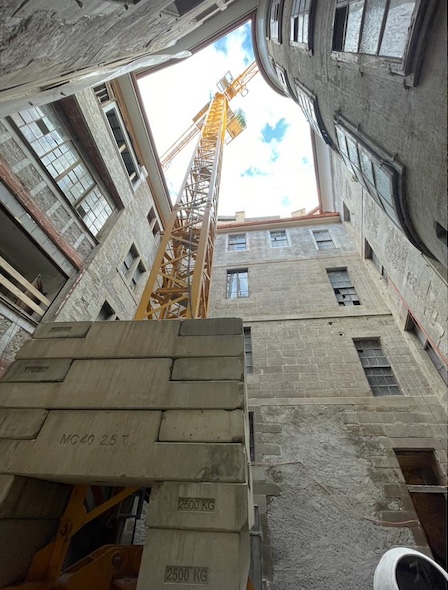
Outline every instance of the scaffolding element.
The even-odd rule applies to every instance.
[[[212,101],[193,157],[160,245],[149,279],[142,296],[135,319],[205,318],[208,314],[209,295],[214,242],[215,238],[217,209],[223,149],[226,128],[227,100],[223,94],[217,93]]]

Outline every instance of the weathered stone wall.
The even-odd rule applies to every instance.
[[[108,303],[119,319],[132,319],[159,244],[159,238],[154,236],[150,230],[147,216],[154,203],[147,181],[143,179],[134,187],[130,182],[110,130],[93,91],[87,89],[76,97],[80,111],[102,158],[107,171],[124,207],[113,214],[95,241],[83,225],[78,216],[59,192],[8,120],[4,120],[0,126],[0,154],[27,192],[32,203],[37,209],[37,215],[42,215],[50,225],[56,241],[52,241],[39,225],[33,221],[10,190],[0,190],[0,196],[12,215],[19,219],[22,226],[41,246],[69,278],[45,315],[44,321],[70,321],[95,320],[104,302]],[[33,327],[9,337],[17,318],[9,315],[3,318],[6,334],[1,345],[8,335],[8,347],[2,347],[2,360],[5,367],[10,363],[20,345],[32,333]],[[131,277],[122,271],[122,263],[132,246],[137,252],[144,270],[136,287],[132,286]],[[83,268],[77,273],[73,263],[58,246],[57,240],[64,240]]]
[[[385,550],[396,545],[414,546],[428,553],[426,539],[418,520],[393,449],[433,449],[441,467],[446,469],[444,413],[439,401],[444,389],[442,379],[422,359],[418,348],[394,317],[381,283],[356,253],[352,227],[347,224],[327,224],[339,249],[318,251],[310,235],[310,227],[288,228],[290,248],[270,248],[268,231],[248,232],[249,252],[226,252],[226,236],[218,236],[213,279],[211,316],[240,315],[251,329],[253,354],[253,374],[247,375],[249,405],[254,414],[255,460],[253,467],[255,501],[259,508],[263,535],[263,575],[273,590],[322,589],[354,590],[372,588],[374,569]],[[400,387],[401,395],[374,397],[360,362],[352,338],[379,337]],[[360,307],[339,307],[325,271],[331,268],[346,267],[361,301]],[[230,268],[248,268],[250,297],[238,299],[225,299],[226,270]],[[234,228],[233,233],[244,233],[242,228]]]
[[[291,0],[285,0],[282,18],[283,43],[268,41],[268,48],[275,61],[286,69],[289,83],[294,94],[294,78],[298,79],[309,91],[315,94],[326,131],[337,145],[334,123],[335,114],[342,115],[370,139],[406,167],[405,192],[411,219],[420,237],[432,253],[445,265],[447,261],[446,245],[436,234],[434,223],[439,222],[446,228],[446,107],[446,86],[440,82],[446,79],[445,49],[446,45],[446,2],[434,2],[435,10],[427,40],[422,48],[421,74],[417,85],[399,75],[392,75],[386,60],[361,54],[359,64],[356,55],[348,54],[353,60],[337,57],[332,52],[334,16],[334,3],[329,0],[315,4],[315,18],[310,36],[313,40],[313,52],[311,53],[289,43]],[[429,11],[429,5],[420,9]]]
[[[364,261],[373,279],[387,299],[389,306],[396,316],[399,322],[403,327],[409,310],[442,358],[448,359],[448,287],[446,271],[436,262],[431,261],[414,248],[388,218],[372,198],[351,175],[337,156],[333,156],[334,185],[338,210],[342,212],[344,202],[350,213],[350,222],[345,222],[345,227],[352,237],[361,256],[366,256],[365,239],[369,243],[386,272],[387,280],[381,277],[378,270],[369,258]],[[427,360],[421,344],[412,333],[406,336],[422,354],[423,362]],[[436,375],[434,367],[428,369]]]

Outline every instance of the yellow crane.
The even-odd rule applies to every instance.
[[[224,145],[239,135],[246,127],[245,118],[241,111],[230,111],[229,101],[237,95],[247,93],[247,84],[259,71],[254,61],[236,80],[228,72],[218,83],[218,91],[213,98],[194,118],[194,123],[163,156],[165,166],[184,148],[194,135],[200,134],[192,159],[165,231],[151,272],[134,319],[206,318],[208,314],[209,297],[214,243],[216,230],[217,212],[223,152]]]
[[[166,228],[147,283],[135,316],[135,320],[152,319],[205,318],[208,314],[209,297],[221,170],[224,145],[239,135],[247,127],[241,111],[230,111],[229,101],[237,95],[247,93],[246,85],[259,71],[254,61],[236,80],[228,72],[218,83],[218,91],[213,98],[196,116],[192,127],[179,138],[162,158],[165,166],[185,147],[194,136],[200,136],[179,194]],[[143,501],[144,491],[137,488],[110,488],[105,496],[102,486],[74,485],[66,508],[60,519],[58,529],[51,542],[35,554],[25,582],[9,587],[4,590],[135,590],[142,551],[139,545],[124,546],[104,545],[68,568],[64,566],[72,539],[85,525],[97,518],[108,518],[113,511],[120,512],[129,508],[129,503],[137,494]],[[249,578],[247,585],[248,590],[254,590]]]

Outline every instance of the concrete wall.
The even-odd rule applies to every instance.
[[[326,131],[337,145],[333,120],[336,113],[342,115],[374,142],[406,167],[406,197],[412,222],[424,243],[445,267],[447,260],[446,244],[435,235],[434,223],[439,222],[446,228],[446,152],[445,148],[446,122],[445,104],[446,100],[446,62],[445,58],[446,32],[444,24],[446,20],[446,2],[435,2],[435,15],[424,49],[424,56],[418,85],[413,86],[411,81],[399,75],[391,75],[386,61],[362,55],[360,61],[342,61],[331,56],[334,12],[334,2],[328,0],[315,4],[315,21],[313,29],[314,53],[308,52],[289,44],[290,20],[292,0],[285,0],[283,4],[283,44],[268,41],[268,49],[275,61],[286,69],[290,85],[294,88],[294,77],[316,95]]]
[[[219,234],[216,250],[212,291],[211,316],[241,315],[246,326],[251,326],[254,370],[247,378],[250,411],[254,411],[255,461],[253,468],[255,502],[259,507],[263,541],[263,576],[266,588],[281,590],[336,588],[347,590],[372,587],[374,570],[383,552],[394,545],[414,546],[427,553],[428,547],[393,450],[397,448],[433,448],[441,465],[446,467],[444,413],[439,401],[444,391],[444,383],[422,360],[419,352],[397,322],[382,291],[381,283],[357,254],[351,228],[341,223],[319,226],[330,230],[340,248],[317,251],[309,232],[314,226],[288,228],[291,247],[270,249],[267,230],[248,232],[249,252],[226,252],[226,237]],[[401,390],[401,395],[374,397],[353,344],[353,338],[380,337]],[[347,267],[361,301],[357,307],[338,307],[325,268]],[[225,270],[232,268],[248,268],[250,296],[245,299],[225,299]],[[233,229],[234,234],[245,232],[243,227]]]

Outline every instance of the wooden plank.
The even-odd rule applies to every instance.
[[[0,284],[4,285],[8,290],[19,298],[23,302],[41,316],[43,316],[46,310],[41,309],[37,304],[28,297],[19,289],[12,283],[2,275],[0,275]]]
[[[7,271],[10,275],[24,286],[35,296],[43,303],[48,307],[50,306],[51,302],[26,279],[13,267],[5,260],[0,256],[0,267]]]

